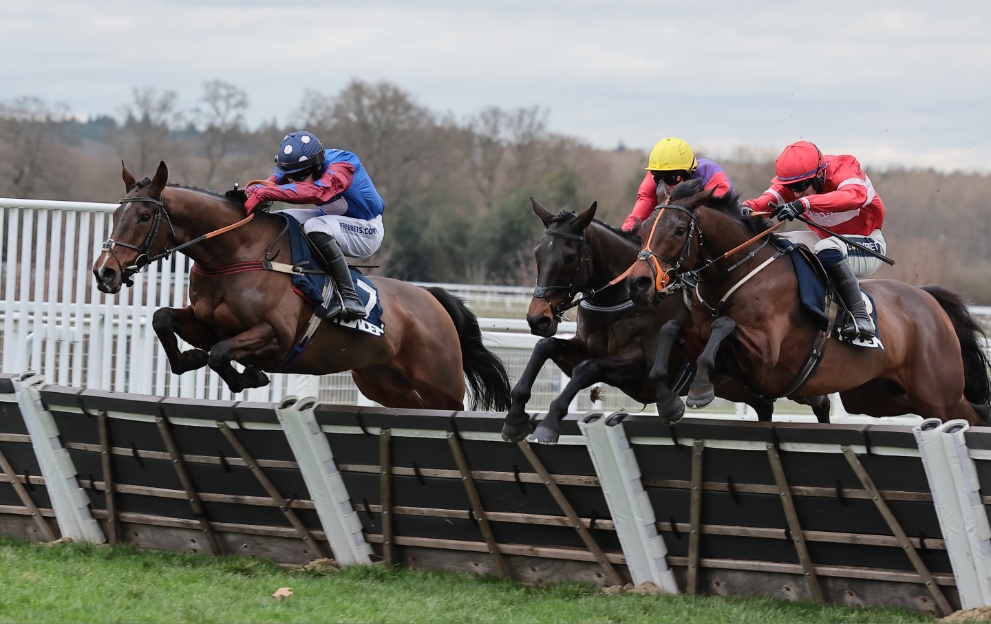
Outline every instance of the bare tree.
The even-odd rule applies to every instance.
[[[132,88],[133,102],[121,108],[124,122],[115,136],[115,144],[122,158],[126,160],[130,158],[136,160],[136,170],[141,175],[149,173],[159,160],[164,160],[170,131],[181,126],[183,116],[178,107],[178,94],[170,90],[160,92],[150,87]]]
[[[66,159],[62,158],[63,147],[60,124],[68,118],[68,107],[64,104],[49,105],[37,97],[20,97],[8,103],[0,103],[0,180],[5,194],[25,198],[36,197],[40,189],[48,187],[65,177]]]
[[[204,90],[199,102],[203,104],[193,109],[194,118],[201,129],[201,137],[203,145],[202,155],[207,159],[207,167],[204,178],[204,184],[208,187],[212,186],[220,165],[230,154],[237,141],[245,133],[244,112],[248,106],[248,95],[233,85],[219,80],[204,82]]]

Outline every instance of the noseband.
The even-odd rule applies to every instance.
[[[580,258],[569,284],[565,286],[559,285],[536,285],[532,297],[545,300],[550,305],[549,292],[554,291],[567,291],[567,297],[561,304],[551,309],[555,319],[560,320],[565,312],[576,306],[581,300],[575,300],[576,295],[580,292],[577,285],[579,275],[583,266],[587,266],[589,261],[587,254],[585,233],[577,235],[554,231],[545,228],[545,234],[570,240],[576,240],[581,242],[579,250]]]
[[[159,232],[163,218],[168,222],[170,241],[174,246],[176,239],[175,230],[163,201],[149,197],[126,198],[119,201],[120,206],[136,202],[152,204],[156,207],[152,226],[148,235],[140,247],[108,238],[102,245],[102,251],[110,254],[118,264],[124,283],[129,286],[134,285],[131,276],[145,269],[151,263],[160,259],[169,257],[177,248],[168,247],[158,254],[150,255],[150,249]],[[124,267],[114,250],[118,246],[133,250],[138,254],[133,265]]]
[[[659,292],[664,292],[670,286],[669,282],[674,282],[678,278],[682,264],[686,261],[690,250],[693,234],[697,231],[699,239],[699,247],[702,243],[701,232],[697,227],[697,218],[694,212],[678,205],[664,205],[654,222],[647,240],[647,245],[638,253],[637,260],[647,262],[655,278],[655,289]],[[650,248],[650,243],[653,237],[655,229],[664,211],[669,208],[680,211],[688,215],[690,222],[688,235],[680,255],[676,261],[669,259],[654,252]],[[665,272],[661,266],[661,261],[671,267]]]

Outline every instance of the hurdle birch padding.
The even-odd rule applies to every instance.
[[[371,546],[365,541],[361,523],[357,516],[346,488],[342,480],[329,445],[314,415],[315,398],[298,400],[289,396],[275,409],[312,499],[337,563],[343,565],[371,563]]]
[[[99,525],[91,514],[89,497],[79,484],[75,467],[68,453],[59,440],[59,431],[51,414],[42,403],[37,389],[45,384],[43,377],[29,374],[13,381],[16,396],[25,425],[29,432],[34,450],[40,466],[62,536],[78,541],[100,544],[107,541]]]
[[[976,608],[985,604],[985,593],[966,531],[963,508],[955,490],[957,486],[947,446],[944,442],[945,435],[941,433],[943,423],[936,419],[928,419],[912,429],[917,441],[943,537],[955,577],[962,607],[966,609]]]
[[[949,421],[941,425],[938,430],[945,449],[954,485],[953,491],[959,503],[964,529],[981,593],[982,605],[991,605],[991,580],[989,576],[991,561],[991,531],[980,493],[980,482],[966,442],[966,432],[970,429],[970,425],[962,421]]]
[[[614,413],[607,418],[600,412],[592,412],[579,421],[579,428],[584,436],[614,523],[633,582],[638,585],[648,581],[670,593],[678,593],[677,584],[666,560],[667,550],[657,530],[654,512],[642,483],[639,468],[622,425],[624,413]]]

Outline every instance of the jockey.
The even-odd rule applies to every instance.
[[[754,211],[764,211],[773,204],[777,205],[770,214],[782,221],[806,213],[811,230],[784,233],[783,237],[812,249],[835,282],[837,290],[855,320],[839,330],[846,336],[870,339],[876,335],[876,329],[860,293],[858,278],[873,274],[880,266],[881,260],[864,252],[817,228],[812,224],[818,224],[881,254],[886,253],[886,243],[881,232],[885,211],[882,201],[855,157],[848,155],[823,155],[813,143],[800,141],[786,147],[775,162],[775,174],[770,186],[760,197],[744,202],[744,206]]]
[[[642,221],[650,215],[657,205],[659,195],[669,195],[673,187],[685,180],[700,179],[705,190],[714,189],[717,196],[733,192],[733,188],[723,168],[714,162],[703,158],[696,158],[693,150],[684,140],[672,137],[663,139],[656,143],[650,152],[646,169],[647,173],[639,187],[636,201],[631,213],[622,224],[622,230],[628,232],[636,231]]]
[[[363,318],[367,315],[356,292],[345,256],[364,258],[378,250],[384,237],[383,219],[384,203],[358,157],[350,152],[337,149],[325,149],[315,135],[306,131],[298,131],[284,136],[275,159],[275,170],[268,180],[274,185],[251,185],[245,189],[247,197],[245,208],[249,212],[262,202],[279,201],[296,204],[315,204],[315,208],[286,209],[282,211],[302,223],[304,232],[315,245],[328,272],[335,282],[343,300],[344,321]],[[342,312],[339,305],[328,314],[332,317]]]

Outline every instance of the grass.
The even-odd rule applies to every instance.
[[[479,578],[465,574],[388,569],[381,566],[353,566],[341,571],[289,569],[259,559],[141,551],[125,546],[98,546],[74,543],[38,545],[0,537],[0,622],[269,622],[281,624],[296,622],[535,622],[759,622],[767,624],[801,622],[924,622],[932,619],[920,613],[898,609],[852,609],[801,602],[789,603],[763,598],[731,599],[709,596],[635,594],[607,595],[597,588],[579,584],[532,587],[501,579]],[[280,588],[289,586],[294,594],[278,601],[271,596]]]

